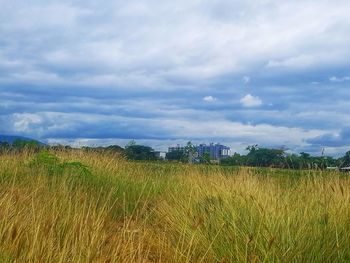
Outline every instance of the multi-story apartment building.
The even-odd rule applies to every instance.
[[[230,147],[229,147],[219,144],[210,143],[209,145],[205,144],[201,144],[197,146],[196,147],[196,153],[191,153],[193,154],[193,158],[198,158],[202,157],[206,154],[209,154],[210,159],[219,161],[220,160],[229,157],[231,153]],[[179,152],[185,153],[186,149],[185,147],[180,145],[176,145],[168,148],[168,153],[172,153]]]
[[[197,148],[198,156],[201,157],[205,154],[209,154],[211,160],[218,160],[229,157],[231,153],[230,147],[229,147],[219,144],[210,143],[209,145],[204,144],[200,144]]]

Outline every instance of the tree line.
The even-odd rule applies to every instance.
[[[282,149],[275,149],[260,147],[257,145],[253,145],[246,148],[248,152],[246,155],[236,153],[230,157],[220,160],[219,164],[228,166],[242,166],[265,167],[271,167],[291,169],[325,169],[328,167],[343,167],[350,166],[350,151],[340,158],[336,158],[328,156],[318,156],[316,157],[304,152],[297,154],[288,153]],[[82,147],[82,150],[90,152],[112,153],[124,156],[127,160],[144,161],[153,161],[162,159],[152,147],[136,144],[133,140],[123,148],[117,145],[113,145],[105,147]],[[4,142],[0,142],[0,153],[12,151],[17,151],[27,150],[37,152],[45,148],[49,148],[55,150],[72,150],[72,146],[57,145],[59,146],[49,146],[34,140],[25,140],[17,139],[12,143]],[[168,152],[164,160],[171,161],[211,164],[209,153],[196,158],[196,147],[189,141],[183,150]]]
[[[124,148],[117,145],[112,145],[105,147],[93,147],[85,146],[80,148],[84,151],[89,152],[108,153],[121,155],[125,157],[130,160],[156,160],[158,159],[155,151],[151,147],[142,145],[137,145],[133,140]],[[0,142],[0,153],[9,152],[17,152],[24,151],[38,152],[43,149],[62,150],[74,150],[74,148],[70,146],[64,145],[56,145],[52,146],[43,144],[35,140],[29,140],[15,139],[12,143],[6,142]]]
[[[282,149],[273,149],[260,147],[257,145],[254,145],[247,147],[248,153],[245,155],[243,155],[236,153],[232,156],[228,158],[221,160],[221,164],[224,165],[252,166],[259,167],[275,167],[279,168],[300,169],[325,169],[328,167],[343,167],[350,166],[350,151],[346,152],[344,156],[339,158],[335,158],[328,156],[318,156],[316,157],[304,152],[297,154],[286,153],[286,151]]]

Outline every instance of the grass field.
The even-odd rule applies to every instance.
[[[297,171],[175,164],[169,163],[144,163],[128,162],[115,156],[73,151],[55,153],[56,157],[47,153],[35,155],[29,153],[0,155],[0,262],[350,262],[350,181],[346,175],[326,173],[319,171]]]

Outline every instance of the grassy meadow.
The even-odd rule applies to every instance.
[[[33,154],[29,153],[9,153],[0,155],[0,262],[350,262],[350,180],[346,175],[319,171],[300,171],[195,165],[155,162],[129,162],[119,157],[106,154],[89,153],[78,151]]]

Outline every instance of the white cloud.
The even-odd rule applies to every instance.
[[[257,96],[252,96],[251,94],[247,94],[240,100],[241,104],[245,107],[256,107],[262,105],[262,100]]]
[[[342,82],[349,81],[350,79],[350,77],[347,76],[343,77],[339,77],[333,76],[328,79],[332,82]]]
[[[203,101],[208,102],[213,102],[217,100],[218,99],[212,96],[205,96],[204,98],[203,96]]]
[[[14,114],[13,119],[13,126],[15,131],[18,132],[30,132],[30,130],[32,125],[37,125],[41,124],[43,120],[42,119],[40,115],[28,113],[23,113],[21,114]]]
[[[225,74],[243,74],[266,64],[265,71],[275,67],[304,67],[309,68],[346,62],[350,54],[348,47],[350,40],[349,28],[350,20],[348,13],[350,2],[345,0],[331,1],[324,0],[283,2],[276,0],[265,1],[253,0],[248,2],[223,0],[219,1],[200,0],[190,1],[163,1],[159,3],[146,0],[142,2],[133,0],[126,2],[106,0],[103,5],[96,5],[89,1],[73,4],[68,0],[46,2],[38,0],[36,5],[17,0],[7,3],[3,3],[1,21],[4,26],[0,26],[0,35],[9,46],[1,49],[12,50],[1,59],[9,60],[14,53],[19,63],[26,59],[26,67],[19,72],[12,72],[22,75],[27,75],[25,71],[54,73],[59,70],[69,71],[65,78],[74,81],[85,81],[100,74],[121,76],[138,81],[132,85],[144,88],[145,78],[138,79],[142,72],[159,86],[165,87],[174,79],[185,79],[194,82],[219,77]],[[118,77],[109,84],[118,86]],[[244,77],[243,82],[247,84],[250,77]],[[101,78],[101,86],[105,80]],[[39,82],[33,78],[32,82]]]
[[[275,68],[279,67],[290,68],[306,68],[314,65],[319,62],[320,62],[320,54],[317,54],[317,56],[309,55],[300,55],[293,57],[289,57],[285,59],[277,60],[269,60],[266,66],[266,68]]]
[[[48,28],[57,28],[73,26],[77,23],[78,18],[81,17],[91,15],[91,11],[81,7],[75,7],[68,3],[66,3],[62,2],[51,3],[47,3],[39,5],[33,5],[25,7],[25,5],[17,5],[16,10],[12,10],[17,13],[16,20],[13,24],[13,28],[17,30],[34,30]]]

